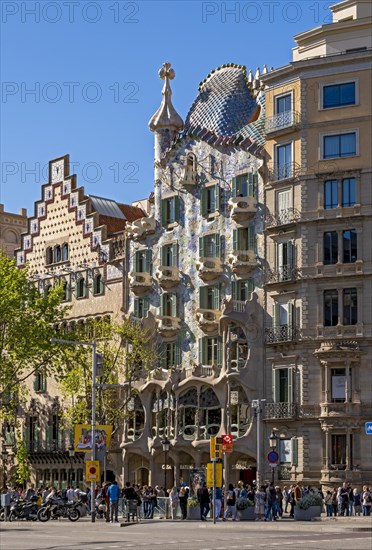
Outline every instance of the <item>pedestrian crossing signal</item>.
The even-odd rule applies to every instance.
[[[223,441],[221,437],[211,437],[210,440],[210,458],[213,459],[217,459],[222,458],[223,454],[222,451],[222,447]]]

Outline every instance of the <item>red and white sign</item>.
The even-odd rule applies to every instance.
[[[226,435],[222,435],[222,451],[228,453],[233,451],[233,438],[231,434],[224,434]]]

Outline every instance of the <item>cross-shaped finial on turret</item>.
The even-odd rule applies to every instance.
[[[175,71],[171,68],[171,63],[169,62],[165,62],[164,61],[163,66],[159,71],[159,77],[163,80],[165,80],[167,78],[171,80],[174,79],[175,75]]]

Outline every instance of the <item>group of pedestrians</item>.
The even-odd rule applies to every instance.
[[[371,516],[372,498],[372,493],[369,486],[365,485],[363,486],[362,490],[355,488],[354,489],[350,483],[343,483],[343,485],[331,491],[327,489],[324,499],[326,511],[328,517],[337,516],[361,516]]]

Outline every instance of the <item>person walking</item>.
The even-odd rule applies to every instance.
[[[215,501],[215,517],[216,521],[218,521],[221,513],[222,504],[223,496],[222,489],[220,488],[216,488]]]
[[[256,491],[255,496],[255,510],[254,510],[256,518],[255,517],[256,521],[262,521],[265,512],[265,508],[266,496],[265,488],[263,485]]]
[[[277,500],[276,490],[272,481],[268,487],[267,486],[266,493],[266,506],[265,521],[270,521],[274,520],[275,521],[277,520],[276,515],[276,498]]]
[[[336,518],[338,511],[338,492],[336,488],[334,488],[332,494],[332,501],[333,513]]]
[[[355,515],[361,516],[360,515],[362,511],[361,498],[361,494],[356,487],[353,491],[354,505],[354,509]]]
[[[326,508],[326,511],[327,517],[332,517],[333,508],[332,503],[332,494],[330,490],[327,490],[324,500]]]
[[[110,521],[111,523],[116,522],[118,522],[118,509],[120,494],[120,490],[118,486],[116,479],[108,488],[108,494],[110,505]]]
[[[208,489],[205,482],[203,482],[202,486],[197,489],[197,496],[200,506],[200,518],[203,522],[207,520],[207,516],[210,510],[210,498]]]
[[[179,494],[179,500],[182,516],[182,520],[186,520],[187,518],[187,509],[188,491],[183,485],[180,489]]]
[[[370,490],[369,486],[365,485],[363,488],[362,501],[363,516],[368,517],[371,515],[372,499],[372,494]]]
[[[173,487],[170,492],[169,497],[170,504],[171,518],[173,520],[175,520],[177,516],[177,512],[179,503],[179,498],[178,491],[176,486],[173,486]]]
[[[228,489],[226,503],[226,509],[224,513],[223,520],[224,521],[226,521],[228,516],[231,515],[232,521],[236,521],[236,495],[233,484],[231,483],[230,482]]]

